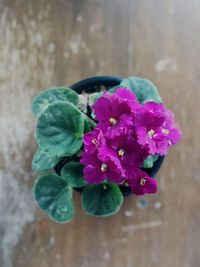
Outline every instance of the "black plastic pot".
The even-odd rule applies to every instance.
[[[91,93],[98,92],[102,90],[107,90],[115,86],[119,85],[122,80],[122,78],[121,77],[111,76],[96,76],[98,77],[93,77],[85,79],[70,86],[71,90],[72,88],[76,93],[81,94],[82,92]],[[155,161],[153,166],[152,168],[144,169],[146,173],[148,173],[150,177],[155,177],[159,170],[163,162],[164,158],[163,156],[159,156],[157,160],[158,161]],[[121,191],[124,196],[127,196],[132,194],[130,187],[124,186],[125,185],[121,185],[119,186]],[[56,172],[60,175],[60,171],[63,166],[67,161],[63,161],[58,164],[55,168]],[[76,190],[80,192],[82,192],[84,188],[77,188]],[[73,158],[69,159],[72,160]]]

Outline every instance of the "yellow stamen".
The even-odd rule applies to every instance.
[[[107,166],[104,162],[101,166],[101,171],[104,172],[106,171],[107,167]]]
[[[97,143],[97,139],[93,138],[92,141],[92,143],[96,145]]]
[[[154,134],[155,132],[152,128],[149,132],[148,130],[148,136],[151,138]]]
[[[140,185],[143,186],[145,185],[146,181],[146,179],[145,178],[141,178],[140,181]]]
[[[112,117],[109,119],[109,122],[113,125],[115,125],[117,122],[117,120]]]
[[[103,188],[105,190],[107,190],[107,187],[104,183]]]
[[[169,134],[169,130],[168,129],[164,129],[163,127],[162,132],[167,135]]]
[[[129,185],[126,181],[124,184],[126,187],[129,187]]]
[[[123,151],[125,150],[121,149],[118,151],[118,155],[122,157],[123,157],[125,152]]]

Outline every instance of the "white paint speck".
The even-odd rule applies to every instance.
[[[79,22],[79,23],[83,21],[83,17],[80,15],[79,14],[76,18],[77,22]]]
[[[11,23],[11,26],[14,30],[17,26],[17,22],[16,19],[13,19]]]
[[[89,26],[89,31],[91,34],[95,33],[96,29],[96,25],[93,24]]]
[[[179,67],[175,64],[177,63],[172,62],[174,61],[168,58],[165,59],[162,59],[157,62],[154,67],[157,72],[172,71],[176,71],[178,68]]]
[[[102,256],[104,258],[102,259],[109,260],[111,259],[111,257],[110,253],[106,251],[107,252],[104,252]]]
[[[47,246],[48,249],[51,249],[55,244],[55,237],[54,236],[50,236]]]
[[[55,47],[56,47],[54,43],[50,43],[47,48],[47,49],[49,53],[53,53],[55,51]]]
[[[64,58],[67,59],[69,58],[69,52],[65,51],[67,52],[64,52]]]
[[[73,54],[76,55],[79,53],[80,49],[81,41],[82,39],[80,35],[74,35],[69,43],[69,46]]]
[[[152,221],[148,222],[143,222],[139,224],[130,225],[126,226],[124,226],[120,229],[124,232],[127,232],[134,231],[142,229],[151,228],[159,227],[163,224],[162,223],[161,221]]]
[[[103,241],[102,245],[105,247],[109,247],[110,248],[112,246],[116,246],[126,244],[128,243],[129,239],[125,237],[121,237],[121,238],[114,239]]]
[[[134,212],[130,210],[125,210],[124,213],[125,216],[128,217],[132,217],[134,214]]]
[[[55,256],[56,260],[60,260],[61,258],[61,254],[57,253],[56,254]]]
[[[39,46],[40,48],[43,42],[43,37],[41,33],[42,32],[37,32],[31,36],[33,44]]]
[[[154,205],[155,209],[157,209],[157,210],[161,208],[162,206],[163,205],[159,202],[156,202]]]
[[[178,68],[177,64],[173,63],[171,65],[171,70],[176,71]]]

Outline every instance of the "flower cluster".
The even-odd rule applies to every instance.
[[[155,193],[157,190],[157,181],[144,172],[141,168],[145,159],[150,155],[166,155],[169,147],[177,143],[181,137],[181,132],[175,123],[174,116],[171,112],[164,107],[162,103],[149,102],[142,104],[139,103],[134,93],[127,88],[118,88],[112,96],[106,92],[99,98],[93,107],[97,122],[96,128],[92,131],[84,135],[84,151],[82,155],[81,162],[84,166],[84,178],[89,183],[97,184],[107,180],[119,184],[128,184],[131,188],[133,193],[140,195],[147,193]]]

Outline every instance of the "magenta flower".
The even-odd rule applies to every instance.
[[[140,103],[139,103],[137,98],[135,94],[131,90],[127,88],[122,87],[117,89],[112,97],[117,97],[121,99],[121,101],[126,101],[128,105],[129,105],[131,109],[135,109],[135,106],[140,106]]]
[[[101,129],[104,134],[107,138],[111,139],[122,134],[127,134],[133,125],[133,118],[132,114],[138,110],[141,106],[137,100],[134,94],[129,90],[125,88],[119,88],[111,97],[107,92],[100,98],[97,101],[93,106],[94,111],[96,118],[98,121],[97,127]]]
[[[142,195],[152,193],[156,193],[157,189],[157,180],[154,179],[149,176],[148,175],[146,172],[139,170],[141,169],[136,169],[134,170],[128,170],[129,175],[127,179],[127,183],[129,184],[133,193],[137,195]]]
[[[155,193],[157,190],[157,181],[149,176],[147,173],[141,170],[144,160],[150,155],[166,155],[170,146],[175,144],[181,139],[181,131],[175,123],[174,116],[170,111],[166,110],[164,106],[160,103],[148,102],[142,105],[138,101],[134,93],[126,88],[120,88],[112,95],[105,93],[93,106],[95,115],[98,122],[96,128],[92,131],[84,135],[84,151],[80,162],[85,166],[83,172],[85,180],[89,183],[98,184],[106,180],[119,184],[126,181],[130,186],[133,193],[140,195],[148,193]]]
[[[148,152],[146,148],[141,146],[137,141],[137,137],[133,131],[128,134],[130,135],[124,135],[118,136],[113,139],[108,141],[109,146],[113,154],[115,153],[115,157],[116,155],[120,161],[124,169],[127,166],[137,167],[141,167],[144,160],[148,155]],[[107,153],[109,153],[109,150],[107,150]]]
[[[135,118],[135,124],[138,141],[140,145],[148,147],[150,154],[155,155],[155,154],[166,155],[169,147],[172,145],[177,143],[181,138],[181,132],[175,123],[173,114],[164,108],[162,104],[152,102],[148,102],[143,105],[143,111],[137,114]]]
[[[174,114],[171,111],[167,110],[166,111],[166,119],[162,126],[160,134],[164,136],[165,138],[167,137],[168,142],[168,146],[174,145],[178,142],[179,142],[182,137],[182,134],[180,128],[176,125],[175,118]]]
[[[94,130],[90,132],[85,134],[83,138],[84,146],[84,150],[89,152],[92,153],[101,145],[105,143],[105,139],[102,132],[99,128],[95,128]]]
[[[119,183],[121,183],[124,179],[124,171],[121,167],[117,158],[111,156],[107,156],[104,161],[100,160],[97,154],[91,154],[87,152],[83,152],[81,161],[80,161],[85,167],[83,171],[84,176],[85,180],[89,183],[96,184],[103,182],[104,180],[108,180],[118,184]]]

